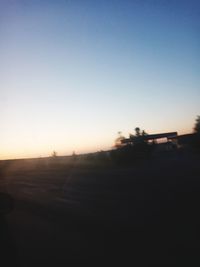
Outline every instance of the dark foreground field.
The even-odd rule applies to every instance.
[[[1,163],[0,191],[8,193],[14,200],[15,209],[1,220],[1,243],[5,244],[0,260],[0,266],[72,266],[76,263],[82,265],[90,263],[95,266],[99,263],[103,266],[107,264],[111,265],[119,262],[125,265],[130,262],[132,266],[190,266],[199,266],[200,260],[198,256],[200,247],[198,236],[200,224],[199,214],[200,210],[200,160],[199,156],[174,154],[166,157],[160,157],[139,163],[131,167],[102,167],[70,165],[31,165],[25,162]]]

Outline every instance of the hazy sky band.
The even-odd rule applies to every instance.
[[[0,137],[0,158],[48,155],[55,149],[60,154],[71,154],[73,150],[80,152],[104,149],[111,147],[119,129],[127,136],[137,125],[149,132],[176,131],[180,133],[192,131],[194,121],[199,112],[200,101],[199,76],[199,1],[1,1],[0,6],[0,66],[1,70],[0,111],[1,126]]]

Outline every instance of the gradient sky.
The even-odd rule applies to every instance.
[[[47,156],[55,149],[60,156],[70,154],[74,151],[80,153],[111,148],[119,130],[126,136],[138,126],[150,133],[170,131],[176,131],[180,134],[192,131],[196,116],[200,114],[200,56],[199,52],[200,42],[200,2],[189,0],[149,0],[115,1],[75,0],[69,1],[59,0],[55,1],[29,0],[0,0],[0,150],[0,159],[13,158]]]

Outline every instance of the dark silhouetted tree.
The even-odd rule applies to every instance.
[[[136,137],[141,136],[141,131],[139,127],[136,127],[135,130],[135,135]]]
[[[122,136],[122,134],[119,130],[118,135],[118,136],[116,140],[115,141],[115,148],[119,148],[123,146],[123,141],[125,138],[126,137]]]
[[[142,130],[138,127],[136,127],[135,130],[135,135],[133,134],[129,134],[129,137],[132,145],[136,145],[136,144],[145,142],[145,138],[143,137],[147,136],[147,132],[146,134],[145,130],[140,131]]]
[[[147,136],[148,135],[145,131],[144,129],[142,132],[142,136]]]
[[[196,121],[194,128],[194,132],[199,135],[200,135],[200,116],[197,116]]]
[[[52,158],[56,158],[57,156],[57,152],[55,151],[53,151],[52,156]]]
[[[75,151],[73,151],[72,156],[72,160],[76,161],[75,160],[77,159],[77,155],[76,155]]]

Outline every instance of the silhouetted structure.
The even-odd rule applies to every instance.
[[[169,132],[167,133],[152,134],[148,134],[146,135],[140,136],[141,140],[147,142],[151,143],[152,142],[157,143],[162,142],[163,138],[164,140],[165,138],[166,142],[177,142],[177,132]],[[121,140],[123,144],[132,145],[134,145],[134,138],[126,138]]]
[[[177,138],[179,147],[182,148],[187,149],[191,150],[189,149],[195,150],[199,152],[200,150],[200,137],[198,133],[193,133],[189,134],[179,135]]]

